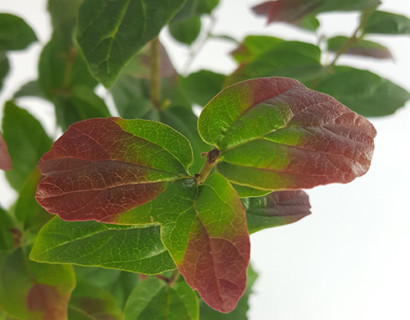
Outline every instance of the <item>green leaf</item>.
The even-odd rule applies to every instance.
[[[55,99],[56,116],[57,122],[62,129],[65,130],[73,123],[91,118],[102,118],[111,116],[104,101],[94,93],[92,89],[85,87],[76,87],[66,96],[57,96]]]
[[[0,51],[0,90],[3,86],[3,82],[5,78],[8,73],[10,68],[7,56],[6,55],[3,51]]]
[[[196,9],[196,13],[199,14],[211,14],[213,10],[217,7],[220,1],[218,0],[198,0],[198,4]]]
[[[304,191],[298,190],[290,190],[288,191],[279,191],[273,192],[265,196],[256,198],[247,198],[242,200],[246,212],[248,228],[249,232],[252,233],[264,229],[284,225],[295,222],[310,214],[310,208],[309,197]]]
[[[13,99],[19,98],[22,97],[31,97],[46,98],[40,87],[39,82],[38,80],[32,80],[22,85],[18,91],[14,93]]]
[[[24,20],[17,16],[5,13],[0,13],[0,51],[15,50],[22,50],[26,48],[33,42],[37,41],[37,38],[34,32],[27,24]]]
[[[116,80],[120,71],[139,49],[159,34],[161,29],[175,14],[182,6],[185,0],[114,0],[85,0],[80,9],[76,38],[83,52],[89,67],[94,77],[104,84],[107,88],[112,86]]]
[[[276,47],[279,43],[285,41],[275,37],[266,36],[262,35],[248,35],[242,42],[235,50],[231,52],[231,54],[235,60],[239,63],[250,62],[256,58],[259,55],[268,51]]]
[[[399,34],[410,34],[410,19],[403,15],[395,14],[390,12],[378,11],[372,12],[365,25],[363,29],[363,33],[386,34],[398,35]]]
[[[132,292],[127,302],[124,313],[124,320],[143,320],[147,319],[168,320],[198,320],[198,303],[196,293],[183,281],[177,281],[175,284],[169,285],[164,281],[154,278],[148,278],[138,284]]]
[[[7,253],[13,249],[14,245],[14,239],[13,235],[12,228],[14,228],[14,224],[11,218],[7,212],[2,208],[0,206],[0,262],[2,259],[3,255]]]
[[[247,286],[244,294],[239,301],[237,307],[232,311],[226,314],[218,312],[210,308],[204,303],[200,303],[200,319],[203,320],[248,320],[247,313],[249,309],[249,299],[252,292],[252,287],[257,277],[257,275],[250,264],[247,270]]]
[[[70,296],[75,284],[75,277],[71,266],[65,265],[59,265],[41,264],[30,261],[22,248],[20,248],[7,255],[0,263],[0,306],[8,313],[12,316],[21,319],[67,319],[67,307]]]
[[[69,304],[68,315],[68,319],[73,320],[103,319],[116,320],[122,320],[122,312],[114,296],[110,292],[92,284],[84,279],[81,279],[77,284],[75,289],[72,294]]]
[[[295,25],[306,30],[314,32],[318,29],[320,25],[320,21],[314,16],[307,16],[298,21]]]
[[[370,122],[353,112],[330,96],[308,89],[296,80],[284,78],[262,78],[245,81],[226,88],[219,94],[203,109],[198,122],[198,130],[204,141],[218,148],[221,153],[216,161],[218,171],[233,183],[262,190],[272,190],[310,188],[318,185],[337,182],[346,183],[368,171],[374,146],[373,139],[376,133]]]
[[[273,48],[259,55],[249,63],[240,65],[225,81],[225,86],[244,80],[252,78],[271,76],[291,77],[303,82],[315,77],[323,70],[320,60],[321,53],[319,47],[308,43],[293,41],[279,41]]]
[[[93,266],[149,274],[154,274],[174,269],[175,266],[167,251],[161,243],[158,226],[118,226],[98,223],[94,221],[78,222],[67,222],[56,217],[46,224],[39,233],[31,253],[30,258],[35,261],[53,263],[72,263],[84,266]]]
[[[17,190],[20,190],[29,175],[37,165],[38,159],[51,147],[51,140],[47,135],[40,123],[30,114],[26,111],[16,106],[13,102],[10,101],[5,104],[3,122],[3,137],[7,144],[9,153],[12,161],[13,167],[11,171],[6,172],[6,177],[12,187]]]
[[[51,40],[44,47],[40,57],[39,66],[39,85],[44,94],[49,100],[53,101],[55,97],[63,97],[70,93],[74,87],[86,87],[92,89],[98,82],[91,76],[83,59],[78,53],[73,44],[71,38],[72,29],[64,30],[57,29],[54,32]]]
[[[390,81],[379,76],[367,70],[362,70],[344,66],[338,66],[334,68],[333,73],[321,79],[320,83],[316,83],[315,89],[319,91],[324,92],[332,96],[356,112],[364,116],[369,117],[385,116],[393,113],[400,108],[404,106],[406,102],[410,99],[410,95],[406,90]]]
[[[345,53],[346,54],[362,56],[375,58],[380,59],[393,59],[392,55],[388,48],[378,43],[371,41],[361,39],[357,39],[350,47]],[[327,46],[329,51],[338,52],[350,38],[343,36],[337,36],[332,38],[328,39]]]
[[[225,75],[207,70],[201,70],[194,73],[189,74],[188,76],[179,78],[179,89],[183,91],[184,95],[193,103],[201,106],[205,106],[218,92],[222,90],[224,81],[225,79]]]
[[[184,107],[172,107],[160,112],[159,117],[162,122],[170,126],[187,137],[190,142],[193,149],[194,160],[192,164],[189,168],[191,174],[199,173],[200,170],[205,162],[206,157],[202,156],[203,153],[209,151],[211,147],[205,143],[203,141],[199,135],[197,129],[197,122],[198,118],[192,111]]]
[[[182,20],[180,20],[173,22],[168,25],[170,33],[174,39],[180,42],[185,44],[190,45],[196,40],[200,33],[201,29],[201,20],[199,16],[195,16]]]

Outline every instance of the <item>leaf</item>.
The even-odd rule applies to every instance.
[[[203,109],[198,122],[198,131],[205,142],[218,148],[221,154],[217,162],[217,170],[233,183],[263,190],[275,190],[309,188],[319,185],[337,182],[346,183],[368,171],[374,146],[373,138],[377,133],[369,121],[353,112],[330,96],[310,90],[296,80],[284,78],[262,78],[245,81],[226,88]]]
[[[94,93],[92,89],[85,87],[74,87],[72,91],[66,96],[59,96],[55,98],[55,105],[57,122],[62,129],[65,130],[73,123],[91,118],[109,117],[110,115],[109,111],[104,101]]]
[[[0,90],[3,86],[3,82],[5,78],[8,73],[10,68],[7,56],[6,55],[4,52],[0,51]]]
[[[116,80],[120,71],[139,49],[159,34],[161,29],[175,14],[186,0],[117,0],[113,1],[107,0],[85,0],[80,9],[76,38],[81,48],[93,76],[101,82],[108,88],[112,86]]]
[[[0,208],[0,262],[2,259],[3,255],[9,252],[13,249],[14,245],[14,240],[12,228],[14,228],[14,224],[11,218],[7,212],[1,207]]]
[[[51,141],[41,125],[33,116],[26,111],[16,106],[13,102],[10,101],[5,103],[3,122],[3,137],[7,144],[9,153],[12,161],[13,167],[11,171],[6,172],[6,177],[12,187],[17,190],[21,189],[28,176],[37,165],[38,159],[51,147]]]
[[[285,41],[275,37],[266,36],[262,35],[247,35],[244,39],[240,45],[233,51],[231,53],[232,57],[239,63],[250,62],[256,58],[259,55],[268,51],[276,47],[279,43]]]
[[[5,13],[0,13],[0,51],[15,50],[22,50],[26,48],[33,42],[37,41],[37,38],[34,32],[27,24],[23,19],[14,15]]]
[[[33,261],[52,263],[71,263],[84,266],[93,266],[149,274],[154,274],[175,269],[175,266],[167,251],[161,243],[158,226],[118,226],[98,223],[94,221],[72,222],[64,221],[56,217],[44,226],[38,235],[30,256]]]
[[[392,55],[388,48],[382,45],[375,42],[361,39],[357,39],[354,43],[345,53],[346,54],[370,57],[378,59],[393,59]],[[327,46],[329,51],[336,52],[342,48],[346,42],[351,38],[343,36],[337,36],[332,38],[328,39]]]
[[[260,54],[251,62],[240,65],[225,81],[225,86],[230,85],[234,83],[252,78],[271,76],[278,76],[295,78],[301,81],[306,81],[312,78],[316,78],[318,74],[322,72],[323,68],[320,62],[321,53],[319,47],[308,43],[293,41],[279,41],[273,48]]]
[[[334,68],[333,73],[322,78],[320,82],[315,84],[315,89],[319,91],[324,92],[332,96],[356,112],[367,117],[375,117],[388,115],[393,113],[400,108],[404,106],[406,102],[410,99],[410,95],[406,90],[390,81],[379,76],[367,70],[362,70],[344,66],[338,66]]]
[[[190,45],[196,40],[200,33],[201,29],[201,20],[199,16],[195,16],[182,20],[180,20],[173,22],[168,25],[169,31],[173,38],[178,41],[185,44]]]
[[[162,124],[144,120],[125,120],[118,118],[109,118],[105,119],[96,119],[75,123],[67,131],[42,158],[38,164],[42,174],[47,177],[40,182],[36,197],[37,201],[48,211],[53,214],[59,214],[64,220],[83,220],[89,218],[107,222],[112,221],[116,215],[153,199],[163,192],[169,182],[186,177],[186,171],[192,160],[192,150],[187,139],[167,126]]]
[[[267,1],[253,7],[252,9],[255,14],[268,17],[268,23],[282,21],[280,22],[297,23],[304,18],[310,16],[315,15],[319,13],[333,11],[352,11],[370,9],[374,8],[381,3],[379,0],[334,0],[330,1],[320,0],[277,0],[275,1]]]
[[[12,316],[21,319],[52,319],[59,320],[67,319],[67,307],[70,296],[75,284],[75,277],[71,266],[65,265],[59,265],[41,264],[29,261],[23,249],[19,248],[4,258],[0,263],[0,304],[3,309]]]
[[[127,302],[124,313],[124,320],[143,320],[147,319],[168,320],[198,320],[198,303],[196,293],[183,281],[178,281],[172,285],[167,285],[165,281],[160,280],[156,278],[149,278],[137,284],[132,292]]]
[[[12,163],[8,150],[7,145],[2,136],[1,131],[0,133],[0,169],[6,171],[8,171],[12,169]]]
[[[12,211],[14,215],[18,221],[22,222],[23,230],[27,230],[30,229],[36,233],[52,216],[47,212],[36,202],[35,197],[37,186],[41,179],[41,175],[39,169],[36,167],[27,177],[19,192],[18,198]]]
[[[310,205],[308,195],[302,190],[280,191],[273,192],[265,196],[256,198],[247,198],[242,200],[246,213],[249,233],[253,233],[260,230],[267,228],[279,226],[295,222],[310,214]]]
[[[197,10],[196,8],[197,15],[198,14],[209,14],[209,16],[212,12],[218,5],[220,1],[218,0],[198,0]]]
[[[406,16],[393,13],[389,12],[379,11],[373,11],[370,15],[363,29],[363,33],[386,34],[398,35],[399,34],[410,34],[410,19]]]
[[[18,91],[14,93],[13,99],[24,97],[31,97],[46,98],[41,89],[38,80],[31,80],[33,81],[29,81],[23,85],[22,85]]]
[[[193,103],[201,106],[205,106],[218,92],[222,90],[224,81],[225,79],[225,75],[207,70],[201,70],[194,73],[189,74],[188,76],[179,78],[179,90],[183,91],[184,95]]]
[[[239,301],[237,307],[232,311],[226,314],[218,312],[210,308],[204,303],[200,303],[200,319],[203,320],[248,320],[247,313],[249,309],[249,299],[252,292],[252,287],[257,277],[257,275],[252,268],[250,264],[247,270],[247,285],[246,290],[244,294]]]
[[[122,311],[118,305],[114,296],[108,291],[94,285],[83,279],[81,279],[77,284],[75,289],[72,294],[69,304],[68,317],[71,320],[99,319],[122,320]]]

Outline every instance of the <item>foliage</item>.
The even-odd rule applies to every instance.
[[[6,210],[0,209],[0,319],[247,319],[248,301],[256,275],[249,264],[250,250],[249,233],[294,222],[310,214],[309,196],[302,189],[330,183],[347,183],[369,171],[376,132],[365,116],[387,116],[403,106],[410,96],[406,90],[372,72],[338,64],[339,56],[346,54],[383,59],[393,59],[388,48],[365,38],[370,33],[409,34],[410,19],[401,15],[376,10],[380,1],[282,0],[265,2],[253,8],[254,13],[267,17],[269,23],[280,21],[312,32],[321,24],[316,14],[334,11],[362,11],[360,23],[351,37],[339,36],[327,39],[325,53],[316,44],[285,40],[267,35],[249,35],[240,41],[231,56],[239,65],[230,75],[201,70],[182,75],[173,66],[158,38],[159,31],[166,26],[173,38],[191,49],[216,36],[205,30],[204,17],[214,16],[219,0],[113,0],[48,0],[53,32],[40,57],[38,79],[29,81],[5,104],[0,137],[0,168],[6,171],[7,181],[19,194],[15,204]],[[8,51],[25,49],[37,39],[33,30],[19,17],[3,12],[0,16],[0,86],[9,72]],[[56,123],[65,133],[53,143],[38,120],[19,106],[19,98],[33,96],[51,102],[55,108]],[[94,92],[100,82],[113,99],[120,118],[112,116],[103,98]],[[333,52],[334,60],[324,65],[322,56]],[[195,104],[204,107],[198,119],[192,108]]]

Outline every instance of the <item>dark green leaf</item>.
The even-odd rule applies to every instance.
[[[298,190],[290,190],[288,191],[281,191],[273,192],[263,197],[242,199],[243,204],[247,215],[248,230],[251,233],[264,229],[283,225],[295,222],[310,214],[310,208],[309,197],[304,191]]]
[[[33,97],[46,98],[41,89],[38,80],[33,80],[26,83],[22,86],[20,88],[14,95],[13,98],[28,97],[28,96]]]
[[[10,101],[5,104],[3,123],[3,137],[7,144],[10,155],[13,165],[13,170],[6,172],[6,176],[13,189],[20,190],[29,175],[37,165],[39,159],[51,146],[51,140],[47,135],[38,120],[26,111],[16,106],[13,102]]]
[[[351,67],[338,66],[334,68],[333,73],[321,79],[320,83],[316,85],[315,89],[328,94],[340,101],[351,109],[363,115],[368,117],[385,116],[393,113],[398,109],[404,106],[405,102],[410,99],[410,94],[404,89],[388,80],[381,77],[369,71],[351,68]]]
[[[232,311],[226,314],[218,312],[210,308],[204,303],[200,303],[200,320],[248,320],[247,313],[249,309],[249,299],[252,292],[252,287],[257,277],[257,275],[250,264],[247,270],[247,286],[244,294],[239,301],[237,307]]]
[[[82,49],[92,74],[107,87],[111,87],[116,80],[120,71],[135,54],[140,49],[147,43],[154,38],[182,6],[185,0],[143,0],[139,1],[121,0],[85,0],[80,8],[77,32],[77,40]]]
[[[289,77],[297,79],[303,82],[313,78],[321,72],[323,68],[320,62],[320,57],[321,53],[319,47],[308,43],[293,41],[281,41],[271,49],[257,56],[254,60],[247,64],[242,65],[227,78],[225,84],[226,86],[241,81],[253,78],[272,76]]]
[[[371,13],[371,14],[365,25],[363,31],[364,33],[387,34],[397,35],[398,34],[410,34],[410,20],[407,16],[381,11],[375,11]]]
[[[223,87],[223,83],[225,79],[225,75],[207,70],[201,70],[184,77],[180,77],[179,81],[180,89],[184,94],[192,103],[197,104],[201,106],[205,106]]]
[[[180,20],[173,22],[168,25],[170,33],[174,39],[180,42],[185,44],[190,45],[196,40],[200,33],[201,29],[201,20],[199,16],[195,16],[182,20]]]
[[[0,262],[0,306],[11,315],[19,319],[66,319],[68,301],[75,284],[75,276],[71,266],[67,265],[60,265],[42,264],[30,261],[27,257],[24,248],[19,248],[5,257]]]
[[[2,208],[0,206],[0,261],[5,254],[13,249],[14,245],[14,240],[12,228],[14,228],[14,224],[11,218],[7,212]]]
[[[152,277],[138,283],[130,296],[125,308],[124,315],[124,320],[144,320],[148,319],[165,320],[198,320],[198,304],[197,297],[194,291],[181,279],[172,285],[168,285],[163,281]]]
[[[99,319],[122,320],[122,312],[114,296],[109,292],[95,285],[84,279],[80,279],[77,283],[76,287],[71,296],[68,312],[68,319],[73,320]]]
[[[347,54],[354,55],[369,57],[380,59],[393,59],[393,58],[388,48],[378,43],[371,41],[361,39],[357,39],[349,48],[345,53]],[[327,46],[329,51],[338,52],[345,44],[351,38],[343,36],[338,36],[328,39]]]
[[[55,104],[57,121],[60,127],[65,131],[73,123],[91,118],[96,118],[109,117],[110,115],[107,107],[102,99],[93,92],[93,90],[86,87],[76,87],[66,96],[57,96],[55,99]]]
[[[219,3],[219,0],[198,0],[198,4],[196,10],[197,14],[211,14],[212,12],[216,7]]]
[[[29,46],[33,42],[37,40],[37,38],[34,32],[27,24],[24,20],[17,16],[5,13],[0,13],[0,51],[15,50],[22,50]]]
[[[0,52],[0,90],[3,86],[3,83],[5,78],[8,73],[10,68],[7,56],[6,56],[5,52],[1,51]]]
[[[63,263],[72,263],[84,266],[93,266],[149,274],[154,274],[174,269],[175,265],[161,241],[158,226],[120,226],[104,224],[93,221],[81,222],[67,222],[55,217],[43,227],[36,240],[30,258],[40,262]]]

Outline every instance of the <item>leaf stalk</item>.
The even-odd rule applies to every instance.
[[[196,179],[197,185],[203,184],[204,182],[207,178],[216,164],[217,164],[217,160],[220,154],[220,151],[216,148],[206,153],[207,157],[206,161],[203,166],[199,174],[197,176],[196,174]]]

